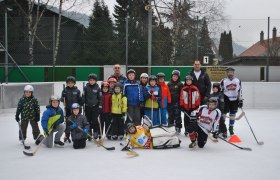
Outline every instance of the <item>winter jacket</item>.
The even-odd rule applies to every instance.
[[[155,108],[155,109],[159,108],[159,102],[161,102],[161,91],[159,86],[146,86],[145,101],[145,108]],[[154,91],[154,93],[153,93],[156,98],[156,100],[153,100],[151,99],[152,95],[150,94],[150,90],[153,89]]]
[[[180,94],[180,106],[184,108],[184,109],[188,111],[199,108],[200,103],[200,95],[199,91],[197,87],[193,85],[187,86],[189,85],[187,85],[183,87]]]
[[[16,117],[19,117],[20,113],[21,115],[21,120],[34,120],[39,121],[40,117],[40,107],[38,103],[38,100],[33,96],[28,97],[24,96],[19,100],[17,107],[16,113]]]
[[[171,96],[171,103],[172,105],[179,104],[180,98],[181,89],[183,88],[183,84],[180,80],[174,81],[171,79],[171,80],[168,84],[169,89]]]
[[[123,93],[119,93],[117,94],[113,94],[112,97],[112,113],[115,114],[121,114],[127,112],[127,99],[126,97],[121,94]]]
[[[41,120],[41,124],[44,131],[49,131],[55,128],[60,124],[64,122],[64,118],[63,111],[61,107],[55,108],[51,107],[53,106],[48,105],[47,107],[46,105],[46,109],[43,113]]]
[[[112,95],[109,93],[102,93],[102,103],[103,101],[102,106],[102,113],[110,113],[112,108]]]
[[[126,80],[123,85],[123,95],[127,97],[127,105],[130,106],[139,106],[140,104],[140,103],[144,102],[144,99],[142,89],[140,85],[137,81],[134,81]]]
[[[201,98],[203,99],[205,97],[209,97],[211,90],[211,83],[210,79],[208,75],[205,71],[201,69],[201,73],[198,79],[196,77],[194,73],[194,69],[188,74],[191,75],[193,78],[192,84],[196,86],[199,90]]]
[[[82,129],[87,128],[89,129],[89,124],[86,118],[86,116],[80,114],[76,115],[72,114],[68,119],[72,125],[72,121],[73,122],[77,123],[78,126],[82,128]],[[84,135],[82,131],[78,128],[76,128],[71,130],[71,136],[72,140],[79,140],[83,138],[86,138],[87,136],[88,135]]]
[[[64,100],[65,102],[65,104],[66,108],[71,109],[71,107],[73,103],[77,103],[81,105],[81,103],[82,99],[80,90],[75,86],[71,88],[67,86],[62,92],[61,98],[64,104]]]
[[[118,77],[113,74],[108,78],[108,79],[112,77],[116,79],[118,83],[119,82],[123,84],[126,79],[127,81],[127,77],[126,76],[122,74],[119,76]]]
[[[216,97],[218,101],[218,105],[217,108],[220,109],[220,110],[223,115],[224,111],[224,96],[223,92],[217,92],[219,93],[214,93],[210,94],[209,98],[214,97]]]
[[[161,92],[161,102],[160,107],[164,109],[168,107],[167,106],[170,102],[171,104],[171,95],[168,87],[165,82],[158,82],[158,86],[160,86]]]
[[[97,106],[101,108],[102,108],[102,104],[101,91],[99,86],[96,82],[94,85],[90,85],[88,82],[85,87],[83,89],[82,102],[84,103],[81,103],[86,105],[84,106],[92,107]]]

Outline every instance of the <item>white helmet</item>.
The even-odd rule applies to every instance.
[[[148,78],[148,74],[147,73],[143,73],[140,75],[140,79],[143,78]]]
[[[34,89],[32,85],[27,85],[24,87],[24,91],[29,91],[34,92]]]

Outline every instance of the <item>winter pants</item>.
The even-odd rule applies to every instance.
[[[141,125],[140,112],[140,106],[136,106],[128,105],[127,113],[128,111],[128,113],[131,117],[136,126]],[[130,121],[129,117],[127,117],[126,124],[130,122],[131,120]]]
[[[40,133],[40,128],[39,130],[38,122],[37,122],[33,120],[22,120],[21,123],[21,128],[23,135],[24,140],[26,139],[27,129],[29,122],[30,122],[32,129],[33,139],[36,140]],[[19,131],[19,138],[21,141],[22,137],[21,139],[21,134]]]
[[[176,128],[180,128],[180,129],[182,128],[182,124],[181,111],[178,105],[170,105],[172,106],[168,108],[168,121],[169,125],[175,125]]]
[[[76,149],[81,149],[85,148],[86,144],[86,138],[81,138],[83,139],[77,139],[73,140],[73,148]]]
[[[150,108],[146,108],[145,111],[145,115],[148,116],[151,121],[152,119],[152,126],[156,126],[160,125],[159,113],[159,109],[158,108],[154,108],[153,111],[153,118],[152,115],[152,109]]]
[[[160,108],[160,119],[161,125],[166,125],[167,127],[167,108]]]
[[[192,142],[196,141],[197,139],[197,143],[200,148],[203,148],[207,141],[208,136],[209,135],[205,133],[201,128],[202,127],[199,127],[197,123],[190,123],[188,131],[189,132],[189,136]]]
[[[125,135],[124,134],[124,119],[122,119],[122,114],[112,114],[113,121],[112,128],[112,135],[121,136]]]
[[[58,132],[55,135],[54,141],[56,141],[54,142],[60,141],[61,137],[63,134],[65,130],[65,128],[66,128],[64,123],[62,123],[60,124],[51,131],[53,132],[50,132],[49,136],[46,137],[43,143],[47,146],[45,147],[52,148],[53,146],[53,136],[54,132]]]
[[[112,124],[112,122],[112,118],[111,113],[102,113],[100,114],[101,126],[102,131],[104,127],[105,124],[105,133],[108,133],[105,135],[109,135],[110,137],[111,133],[110,131],[111,127],[110,128],[109,130],[110,123],[111,125],[112,126],[111,122]]]
[[[92,135],[92,130],[93,128],[93,132],[99,133],[98,132],[100,131],[99,126],[98,119],[99,111],[98,113],[99,109],[98,106],[86,106],[85,109],[85,115],[90,125],[90,127],[89,134]]]
[[[190,115],[193,110],[189,110],[188,112],[186,109],[186,113],[189,115],[188,117],[185,113],[184,116],[184,124],[185,132],[189,132],[189,130],[187,130],[191,127],[189,127],[191,122],[190,123]]]

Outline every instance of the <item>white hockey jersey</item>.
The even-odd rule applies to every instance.
[[[241,81],[239,79],[234,77],[233,80],[231,80],[228,78],[224,78],[221,82],[221,87],[224,94],[225,95],[229,98],[230,101],[234,101],[238,99],[242,99],[242,95],[241,92],[242,94]]]
[[[208,109],[207,105],[202,105],[204,106],[200,106],[198,110],[199,113],[198,122],[199,127],[207,134],[211,132],[215,132],[219,130],[219,123],[221,116],[221,112],[217,107],[215,110],[211,111]]]

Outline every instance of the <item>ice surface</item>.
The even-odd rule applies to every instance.
[[[264,145],[261,146],[257,144],[244,117],[240,121],[236,121],[235,132],[243,142],[236,144],[243,147],[251,147],[254,151],[247,151],[241,150],[221,140],[217,143],[212,142],[209,138],[207,143],[203,149],[195,148],[189,150],[188,145],[191,141],[182,134],[179,138],[182,140],[181,147],[177,149],[159,150],[136,150],[140,155],[134,158],[128,158],[125,152],[121,151],[120,141],[105,141],[105,146],[116,146],[116,151],[108,151],[90,142],[87,142],[87,148],[80,150],[74,150],[71,144],[66,144],[64,148],[55,147],[51,149],[42,146],[34,157],[27,157],[22,153],[23,147],[18,140],[18,125],[14,119],[15,109],[9,109],[8,112],[1,113],[0,120],[0,130],[1,134],[0,139],[1,144],[0,149],[0,180],[70,180],[74,179],[113,180],[125,179],[129,180],[148,179],[166,180],[181,179],[204,179],[217,180],[221,179],[230,180],[273,180],[280,179],[280,175],[278,171],[280,166],[280,130],[279,109],[259,110],[261,109],[245,109],[246,114],[251,125],[259,141],[263,141]],[[28,130],[28,136],[26,142],[33,150],[36,146],[31,133],[31,128],[29,125]],[[41,113],[46,108],[41,107]]]

